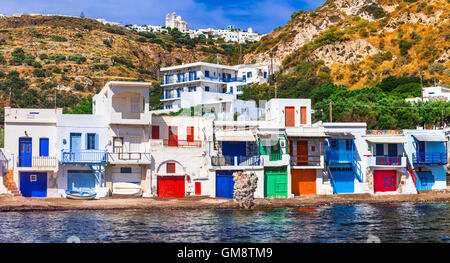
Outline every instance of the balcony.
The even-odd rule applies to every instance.
[[[260,156],[211,156],[211,165],[215,167],[225,166],[229,167],[230,166],[240,166],[238,167],[247,166],[259,166],[261,165]]]
[[[290,164],[292,167],[292,169],[323,169],[324,167],[324,156],[318,155],[301,155],[299,156],[290,156]]]
[[[171,94],[166,94],[168,95],[163,95],[161,96],[161,100],[171,100],[180,99],[181,95],[179,94],[175,95]]]
[[[195,78],[170,79],[161,82],[161,85],[168,85],[182,83],[186,83],[198,81],[207,81],[224,83],[239,82],[245,82],[247,81],[243,78],[242,78],[235,77],[231,78],[211,77],[201,76],[199,76]]]
[[[202,147],[202,143],[201,141],[189,140],[172,140],[164,139],[163,141],[163,145],[166,147],[181,147],[179,148],[187,147],[198,148]]]
[[[413,153],[412,156],[412,162],[417,165],[443,165],[447,164],[448,157],[446,153],[440,152],[423,152],[419,153]]]
[[[332,164],[332,163],[335,164],[352,163],[354,158],[354,152],[352,151],[339,151],[328,149],[326,155],[326,157],[327,163]]]
[[[55,157],[43,156],[19,156],[17,162],[17,167],[23,168],[27,167],[31,168],[35,168],[39,169],[48,168],[52,169],[57,168],[58,162],[57,158]]]
[[[400,156],[391,157],[387,156],[367,156],[367,165],[370,167],[382,167],[401,168],[406,167],[407,160],[405,159],[408,157]]]
[[[106,151],[85,151],[77,152],[63,151],[62,154],[61,163],[64,164],[106,164],[108,161],[108,156]]]
[[[133,152],[116,152],[114,153],[108,153],[109,157],[108,161],[112,164],[151,164],[151,154],[149,153]]]
[[[266,155],[262,155],[261,158],[262,159],[261,161],[263,166],[268,166],[272,167],[285,166],[289,165],[289,161],[290,159],[289,155],[285,154],[273,153],[272,154]]]

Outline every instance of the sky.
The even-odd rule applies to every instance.
[[[175,12],[183,18],[188,24],[188,29],[210,28],[225,28],[232,24],[235,28],[246,29],[251,26],[257,33],[270,33],[276,27],[285,25],[294,11],[300,10],[312,10],[323,4],[326,0],[261,0],[257,1],[245,0],[131,0],[0,0],[0,14],[10,16],[16,13],[29,13],[56,14],[78,16],[83,12],[88,18],[103,18],[109,21],[118,22],[124,25],[129,24],[146,25],[160,25],[164,26],[166,14]]]

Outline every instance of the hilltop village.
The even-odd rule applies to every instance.
[[[98,199],[110,196],[159,197],[183,197],[192,196],[233,199],[233,172],[254,173],[258,178],[255,198],[278,198],[291,199],[305,196],[351,194],[416,194],[423,191],[446,189],[450,181],[446,175],[448,160],[448,129],[368,130],[366,123],[356,122],[312,123],[311,99],[287,99],[275,98],[265,102],[244,101],[239,99],[245,85],[268,82],[269,65],[265,63],[230,66],[200,62],[170,67],[160,68],[164,76],[161,86],[165,89],[161,100],[164,109],[149,111],[149,82],[110,81],[93,97],[92,114],[63,114],[62,109],[43,109],[5,108],[5,146],[0,152],[1,176],[0,192],[31,198],[53,197],[58,198],[74,197],[90,199]]]

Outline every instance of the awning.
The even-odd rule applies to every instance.
[[[419,135],[413,135],[413,136],[417,141],[428,142],[443,142],[447,141],[446,136],[442,134],[443,135],[437,135],[421,134]]]
[[[256,137],[254,136],[252,131],[236,131],[231,130],[227,131],[217,131],[215,132],[215,136],[217,141],[256,141]]]
[[[334,139],[353,139],[356,137],[350,133],[344,132],[326,132],[324,133]]]
[[[366,139],[368,142],[375,143],[385,143],[400,144],[407,143],[407,140],[405,136],[376,136],[372,137],[366,137]]]

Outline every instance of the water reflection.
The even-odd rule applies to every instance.
[[[0,212],[0,242],[65,242],[69,236],[78,236],[82,242],[268,242],[365,242],[369,235],[378,236],[382,242],[450,242],[449,204],[412,204],[390,205],[383,204],[363,205],[339,205],[290,209],[282,209],[255,211],[251,210],[172,210],[150,211],[68,212]]]

